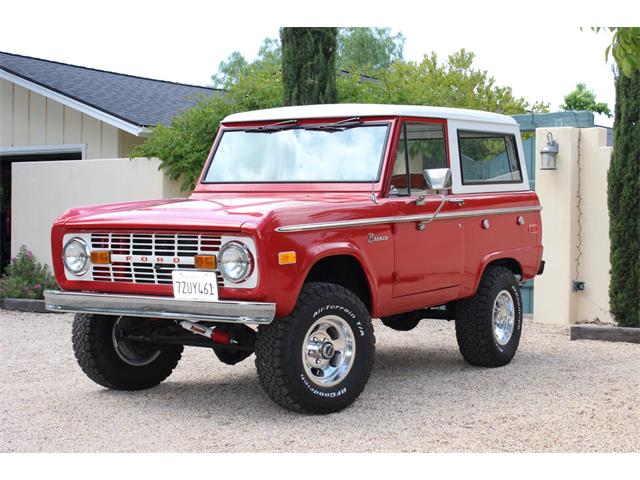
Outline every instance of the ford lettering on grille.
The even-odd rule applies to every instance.
[[[205,234],[180,234],[116,232],[112,233],[91,233],[91,248],[98,250],[109,250],[111,254],[111,265],[94,265],[92,269],[93,279],[97,281],[156,284],[172,284],[171,272],[175,269],[193,269],[195,255],[217,255],[221,245],[221,237],[217,235]],[[218,282],[221,286],[223,282],[219,275]]]

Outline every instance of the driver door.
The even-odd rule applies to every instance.
[[[418,219],[403,222],[403,217],[434,214],[443,199],[437,194],[427,194],[423,173],[424,169],[449,167],[446,140],[445,122],[435,120],[413,120],[403,122],[391,179],[390,195],[395,206],[395,215],[400,221],[395,223],[394,259],[395,265],[393,292],[393,297],[398,297],[432,291],[461,285],[464,258],[463,229],[461,222],[456,219],[439,219],[429,222]],[[451,203],[446,203],[440,212],[451,211],[457,207]]]

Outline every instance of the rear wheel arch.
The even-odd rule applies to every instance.
[[[491,267],[504,267],[510,270],[517,278],[522,279],[523,271],[521,263],[516,259],[509,256],[499,257],[495,255],[488,257],[480,268],[476,277],[473,289],[473,294],[476,293],[480,283],[480,281],[487,270]]]
[[[520,264],[516,259],[512,258],[501,258],[492,261],[484,267],[484,271],[486,271],[488,267],[493,266],[500,266],[508,268],[515,276],[522,277],[522,268]]]

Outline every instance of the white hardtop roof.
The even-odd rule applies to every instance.
[[[357,117],[386,116],[399,116],[433,118],[510,125],[517,125],[516,121],[510,116],[494,113],[468,109],[422,106],[375,104],[325,104],[321,105],[294,106],[257,110],[233,114],[226,117],[222,123],[232,122],[277,121],[282,120],[316,118]]]

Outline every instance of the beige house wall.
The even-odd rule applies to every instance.
[[[78,161],[15,162],[12,166],[12,239],[11,250],[13,257],[24,243],[42,261],[51,265],[50,231],[53,221],[68,208],[84,205],[174,197],[188,195],[180,192],[177,184],[167,180],[164,174],[158,170],[160,163],[158,159],[137,158],[131,160],[127,158],[114,158]]]
[[[540,170],[540,154],[536,157],[536,191],[543,206],[542,214],[544,256],[546,267],[543,275],[536,277],[534,296],[534,318],[539,321],[563,324],[598,320],[612,323],[608,301],[609,273],[609,246],[607,198],[607,176],[612,148],[606,146],[606,129],[597,127],[584,129],[564,127],[560,128],[541,128],[536,130],[536,152],[540,151],[547,141],[547,133],[551,132],[559,147],[556,170]],[[572,286],[574,280],[585,281],[585,291],[574,292]]]
[[[117,157],[120,158],[128,157],[131,152],[135,146],[142,144],[147,139],[143,137],[138,137],[127,132],[123,130],[117,129],[117,137],[118,147]]]
[[[28,147],[70,144],[85,144],[85,159],[102,158],[115,158],[128,156],[134,145],[141,143],[145,140],[71,108],[29,90],[4,79],[0,79],[0,147]]]

